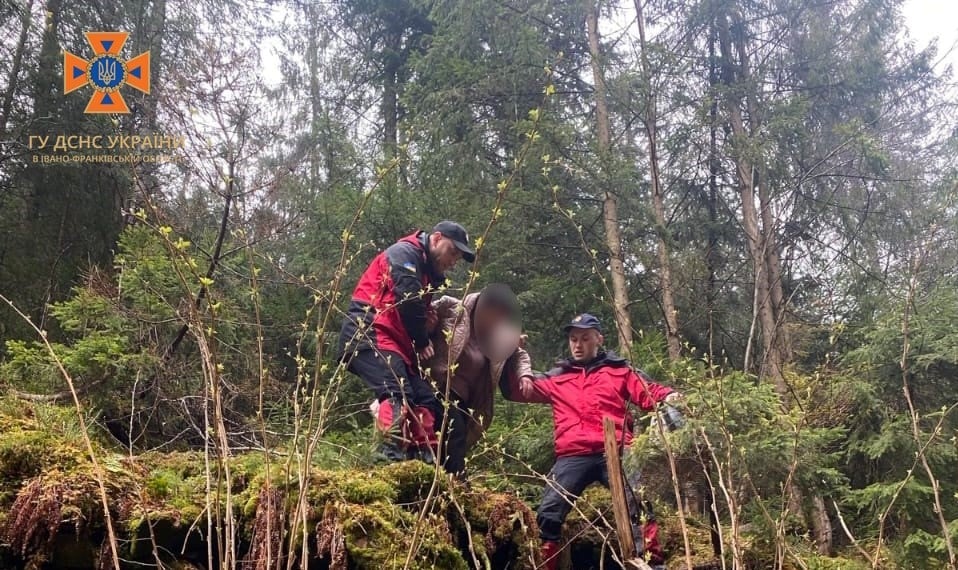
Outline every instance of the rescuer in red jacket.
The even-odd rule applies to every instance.
[[[617,439],[627,445],[632,441],[632,420],[627,407],[630,402],[645,411],[653,411],[658,403],[678,401],[681,396],[669,388],[654,382],[643,373],[632,369],[625,359],[601,350],[603,339],[600,320],[589,314],[576,316],[565,328],[572,357],[558,363],[557,367],[538,377],[504,378],[500,384],[504,396],[512,401],[548,404],[552,406],[555,429],[555,445],[556,461],[551,471],[537,515],[546,570],[554,570],[557,566],[562,524],[579,495],[592,483],[598,482],[608,487],[609,477],[604,450],[603,418],[608,415],[615,421]],[[654,568],[663,568],[664,559],[658,539],[658,530],[650,509],[642,507],[636,499],[630,485],[626,485],[637,548]]]
[[[428,360],[434,353],[427,325],[433,293],[445,282],[445,275],[461,258],[471,263],[476,259],[465,229],[456,222],[442,221],[430,232],[418,231],[401,239],[374,258],[357,283],[340,334],[341,358],[352,372],[360,377],[375,394],[378,403],[376,426],[386,436],[380,452],[389,461],[398,461],[416,457],[432,463],[436,449],[436,427],[443,411],[433,388],[422,376],[418,360]]]

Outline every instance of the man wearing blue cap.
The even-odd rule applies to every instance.
[[[548,404],[552,406],[555,429],[555,444],[556,462],[552,469],[537,515],[546,570],[557,569],[562,525],[578,496],[592,483],[598,482],[608,487],[609,477],[604,450],[603,418],[609,416],[615,422],[617,440],[629,445],[632,439],[632,420],[627,406],[631,401],[644,411],[652,411],[661,402],[674,402],[682,398],[680,394],[653,381],[641,371],[634,370],[625,359],[601,348],[604,340],[600,321],[593,315],[586,313],[577,316],[564,328],[572,357],[559,362],[555,368],[536,378],[505,378],[499,383],[504,396],[512,401]],[[636,547],[654,568],[663,568],[664,558],[658,539],[657,525],[649,512],[640,513],[639,504],[628,488],[629,508],[635,522],[644,513],[644,525],[634,524],[633,533],[636,537]]]

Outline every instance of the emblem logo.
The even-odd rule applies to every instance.
[[[121,86],[127,85],[144,93],[150,93],[150,53],[147,51],[125,61],[118,55],[129,36],[129,32],[85,32],[85,36],[93,51],[94,57],[89,61],[64,50],[63,82],[65,95],[89,84],[94,89],[84,113],[129,113],[130,111],[120,91]]]

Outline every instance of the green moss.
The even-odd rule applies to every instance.
[[[244,494],[245,500],[242,501],[242,507],[241,509],[242,517],[250,520],[254,518],[259,505],[260,498],[258,494],[250,493]]]
[[[331,470],[315,471],[311,479],[309,492],[311,502],[321,504],[330,501],[341,501],[351,503],[366,504],[378,501],[409,503],[416,501],[427,491],[433,480],[434,468],[420,462],[409,461],[389,465],[369,470]]]
[[[603,524],[600,519],[603,514],[610,521],[612,517],[611,496],[608,490],[598,485],[592,485],[581,496],[567,518],[564,532],[565,536],[576,536],[578,541],[594,545],[600,548],[604,541],[603,533],[598,530]]]
[[[603,533],[610,533],[614,540],[615,534],[601,521],[600,514],[610,523],[614,520],[613,516],[610,491],[600,486],[592,486],[585,491],[567,520],[564,534],[568,537],[576,537],[574,543],[579,549],[593,549],[598,560],[605,540]],[[686,559],[685,554],[685,543],[679,519],[673,510],[661,504],[656,504],[654,508],[659,527],[660,541],[667,558],[668,567],[684,567]],[[686,514],[686,527],[688,531],[691,558],[694,565],[705,564],[715,561],[708,522]]]
[[[176,495],[183,482],[182,478],[176,473],[168,469],[159,469],[149,474],[145,482],[145,490],[152,496],[163,499],[167,499]]]
[[[11,415],[8,406],[4,405],[0,410],[0,479],[8,481],[21,481],[39,473],[45,469],[58,466],[68,468],[88,460],[82,436],[78,436],[75,421],[71,422],[65,419],[63,413],[52,413],[49,406],[39,408],[23,404],[16,415]],[[0,400],[6,402],[6,398]]]
[[[656,505],[656,516],[660,529],[660,538],[665,552],[669,559],[669,567],[674,566],[678,567],[685,562],[685,543],[679,519],[674,511],[661,505]],[[710,526],[707,521],[695,516],[691,516],[686,512],[686,525],[688,532],[691,559],[694,565],[705,564],[716,560],[712,547]],[[730,533],[730,528],[725,531]]]
[[[390,482],[397,490],[397,501],[407,503],[414,501],[427,491],[432,484],[435,476],[435,467],[418,461],[407,461],[387,465],[377,469],[382,477]],[[438,480],[441,490],[447,489],[446,478],[441,475]]]
[[[196,452],[175,452],[164,454],[151,453],[138,456],[137,462],[146,472],[143,489],[147,499],[152,502],[164,503],[181,510],[205,504],[207,484],[205,461],[203,454]],[[216,465],[210,466],[215,478]],[[237,485],[233,483],[234,493]]]
[[[394,484],[374,471],[323,471],[314,473],[311,479],[309,493],[311,502],[322,504],[332,501],[341,501],[351,503],[367,504],[378,501],[394,501],[398,494]]]
[[[337,521],[343,531],[349,557],[357,569],[384,569],[403,568],[412,545],[414,536],[418,536],[418,549],[409,567],[418,570],[436,569],[455,570],[468,568],[461,552],[453,545],[449,529],[444,519],[436,516],[430,516],[420,523],[414,514],[393,503],[378,501],[364,505],[334,502],[327,505],[326,518]]]
[[[307,481],[309,540],[314,540],[323,524],[336,526],[351,570],[403,568],[411,548],[417,548],[409,568],[454,570],[465,569],[471,556],[460,549],[469,539],[459,511],[451,502],[454,497],[469,520],[476,557],[491,567],[520,568],[537,546],[531,511],[514,495],[453,486],[447,477],[425,463],[410,461],[371,468],[314,470]],[[84,551],[99,552],[104,529],[99,484],[82,435],[70,421],[72,408],[49,406],[39,413],[33,406],[12,406],[0,397],[0,499],[0,530],[12,537],[29,529],[31,538],[14,549],[0,546],[0,560],[43,560],[53,556],[62,535],[83,544]],[[202,452],[145,453],[132,458],[94,442],[124,559],[152,563],[151,532],[169,564],[178,563],[176,554],[184,550],[201,559],[206,557],[207,462]],[[290,482],[283,457],[267,464],[263,453],[247,453],[229,458],[230,478],[212,499],[223,501],[228,484],[243,547],[269,540],[296,542],[302,534],[269,539],[255,523],[265,482],[269,481],[288,510],[299,495],[295,478]],[[435,483],[437,493],[429,513],[420,518],[424,500]],[[209,467],[215,478],[218,465],[214,461]],[[273,552],[290,548],[276,545]]]
[[[23,483],[36,476],[54,469],[70,471],[89,467],[89,458],[75,419],[71,421],[64,408],[47,405],[33,405],[21,402],[18,408],[11,405],[9,398],[0,398],[0,477],[0,505],[10,505]]]

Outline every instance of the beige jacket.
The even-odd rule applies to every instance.
[[[458,360],[472,332],[471,314],[476,304],[479,294],[471,293],[462,300],[448,295],[432,302],[438,316],[437,332],[433,335],[435,355],[424,365],[440,393],[445,393],[448,382],[451,400],[460,400],[460,406],[470,412],[472,420],[468,426],[467,445],[472,448],[492,422],[494,411],[494,396],[503,373],[518,378],[533,374],[529,354],[518,346],[507,360],[489,362],[489,374],[481,385],[467,385],[465,378],[476,374],[462,374],[458,367],[454,367],[453,374],[449,375],[449,363],[458,364]]]

